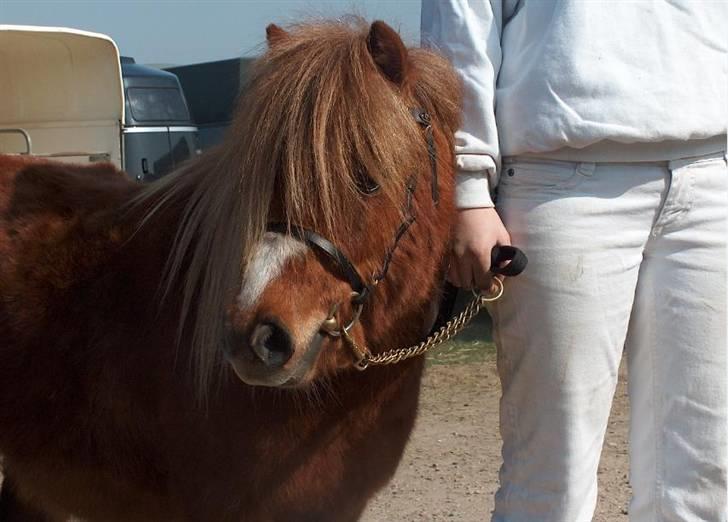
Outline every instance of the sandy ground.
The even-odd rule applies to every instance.
[[[409,521],[450,521],[469,522],[489,520],[498,483],[498,470],[500,463],[500,438],[498,432],[498,415],[499,385],[493,351],[480,347],[481,357],[451,357],[430,366],[425,377],[418,421],[400,466],[392,482],[370,503],[362,522]],[[599,500],[594,520],[598,522],[627,521],[627,506],[629,496],[627,442],[628,407],[624,373],[615,397],[599,472]]]

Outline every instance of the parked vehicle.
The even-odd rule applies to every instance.
[[[221,142],[227,128],[232,120],[237,98],[244,86],[248,68],[253,61],[252,57],[230,59],[168,68],[164,69],[174,74],[179,78],[192,114],[193,120],[199,130],[199,141],[201,149],[205,150]]]
[[[109,36],[74,29],[0,24],[0,153],[33,155],[78,163],[108,161],[127,171],[131,177],[141,181],[157,179],[197,152],[196,129],[192,123],[179,83],[174,75],[135,64],[128,58],[122,66],[116,44]]]
[[[136,64],[133,58],[121,56],[121,64],[125,101],[125,123],[123,128],[124,160],[124,169],[139,180],[148,181],[165,175],[185,160],[198,153],[198,129],[192,121],[180,83],[176,76],[172,73]]]

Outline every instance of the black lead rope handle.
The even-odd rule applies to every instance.
[[[527,267],[528,260],[525,254],[519,248],[512,246],[503,246],[495,245],[491,252],[491,260],[490,273],[511,277],[519,275]]]
[[[515,276],[521,273],[527,266],[528,260],[525,254],[518,248],[511,246],[495,246],[491,252],[491,273],[506,276]],[[453,312],[457,300],[458,288],[453,285],[449,282],[445,281],[442,292],[437,317],[428,335],[433,335],[453,317]],[[504,266],[500,265],[507,262],[509,263]]]

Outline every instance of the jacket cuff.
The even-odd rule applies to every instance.
[[[455,201],[457,209],[482,208],[495,207],[491,194],[491,186],[497,182],[496,173],[497,168],[494,159],[487,155],[457,155],[456,160],[457,169]]]
[[[483,173],[459,173],[456,178],[456,186],[455,201],[457,209],[484,208],[494,207],[494,203],[490,193],[487,174]]]

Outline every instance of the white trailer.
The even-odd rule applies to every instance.
[[[109,161],[122,168],[122,131],[124,119],[124,94],[118,48],[109,36],[74,29],[12,25],[0,25],[0,154],[30,154],[64,161],[81,162]]]

